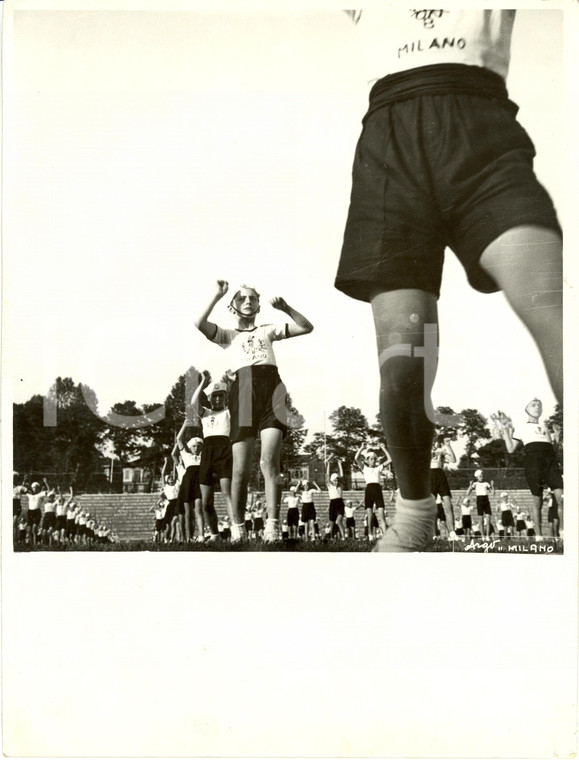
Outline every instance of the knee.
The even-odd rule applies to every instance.
[[[277,457],[275,454],[267,452],[262,452],[260,460],[260,466],[263,474],[270,474],[272,473],[277,474],[278,468],[277,461]]]

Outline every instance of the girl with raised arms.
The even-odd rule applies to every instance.
[[[264,476],[268,518],[264,534],[264,541],[276,541],[279,537],[279,506],[277,480],[280,470],[280,446],[287,429],[286,391],[278,372],[272,342],[309,333],[314,329],[310,321],[290,306],[280,297],[271,298],[270,304],[287,315],[293,322],[255,326],[255,319],[260,310],[260,297],[255,288],[243,285],[235,292],[229,304],[229,309],[236,319],[236,329],[225,329],[210,321],[209,317],[215,306],[229,291],[228,281],[218,279],[214,293],[208,305],[195,321],[196,327],[210,340],[225,349],[230,349],[232,360],[230,370],[235,377],[229,397],[233,462],[232,495],[234,522],[241,538],[246,536],[244,516],[253,448],[258,434],[261,440],[261,469]]]

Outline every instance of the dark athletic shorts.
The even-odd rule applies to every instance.
[[[48,530],[55,527],[56,523],[56,514],[53,512],[45,512],[42,521],[42,530]]]
[[[442,468],[431,468],[430,472],[431,474],[431,492],[435,497],[439,495],[442,497],[445,496],[451,497],[451,493],[447,478]]]
[[[501,522],[505,528],[510,527],[514,527],[514,519],[511,510],[504,510],[501,514]]]
[[[199,473],[199,484],[207,486],[212,486],[221,479],[231,479],[232,473],[232,463],[231,442],[229,438],[225,436],[210,436],[204,439],[204,444],[201,456],[201,461]]]
[[[316,511],[315,506],[313,502],[302,503],[302,508],[301,519],[303,523],[307,523],[308,521],[316,519]]]
[[[472,527],[472,517],[469,515],[463,515],[462,518],[462,525],[463,529],[471,529]]]
[[[482,292],[497,292],[498,285],[478,264],[483,251],[501,234],[519,225],[533,225],[561,231],[552,202],[533,172],[534,144],[516,120],[518,107],[510,100],[502,77],[482,67],[440,63],[394,74],[379,80],[370,91],[370,103],[354,158],[351,199],[335,286],[353,298],[369,302],[373,290],[421,289],[439,296],[445,246],[451,248],[462,263],[471,286]]]
[[[437,519],[446,522],[446,517],[442,503],[437,503]]]
[[[167,524],[170,524],[173,518],[179,514],[179,499],[173,499],[168,501],[167,506],[165,513],[165,520]]]
[[[57,515],[56,518],[56,525],[55,523],[56,530],[62,530],[66,528],[66,516],[64,515]]]
[[[15,517],[19,517],[22,511],[22,508],[20,496],[16,498],[13,498],[13,516]]]
[[[524,520],[517,520],[516,523],[516,530],[518,531],[522,531],[526,529],[526,524]]]
[[[476,495],[477,514],[480,516],[486,514],[491,515],[491,508],[489,498],[487,495]]]
[[[548,486],[551,490],[563,488],[563,481],[557,460],[555,451],[551,443],[544,442],[533,442],[525,445],[525,457],[524,470],[529,489],[534,496],[538,496],[542,494],[542,486]]]
[[[299,522],[299,511],[298,507],[290,507],[287,511],[287,519],[288,527],[293,527],[298,526]]]
[[[531,529],[527,529],[527,536],[530,537],[537,535],[534,528],[529,528]]]
[[[76,531],[76,524],[74,520],[75,519],[68,520],[70,519],[67,519],[66,524],[66,532],[67,536],[71,536],[75,535]]]
[[[27,517],[27,521],[30,526],[39,526],[41,519],[41,512],[40,508],[35,510],[28,510]]]
[[[329,520],[334,523],[339,515],[344,516],[345,512],[345,508],[344,503],[342,498],[338,498],[336,499],[331,499],[329,503]]]
[[[384,503],[382,490],[379,483],[371,483],[366,485],[365,492],[364,503],[365,509],[371,509],[374,505],[378,508],[384,508]]]
[[[190,503],[194,503],[196,499],[201,499],[201,494],[199,480],[200,466],[196,465],[191,465],[185,470],[179,491],[179,501]]]
[[[257,532],[257,531],[265,529],[264,528],[264,522],[262,517],[257,517],[253,519],[253,530]]]
[[[354,517],[347,517],[346,520],[346,527],[349,528],[355,528],[355,521]]]
[[[559,517],[558,506],[552,506],[548,508],[548,522],[553,522],[556,518],[558,521]]]
[[[254,365],[239,369],[229,394],[229,405],[231,420],[230,438],[233,443],[253,437],[257,437],[261,430],[272,428],[281,430],[284,437],[287,430],[287,391],[279,376],[277,365]]]

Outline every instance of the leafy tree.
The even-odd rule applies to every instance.
[[[435,435],[450,439],[452,441],[456,441],[458,437],[459,431],[458,425],[450,425],[446,424],[449,418],[454,418],[458,421],[459,417],[450,406],[438,406],[435,410]]]
[[[490,439],[491,435],[487,426],[487,420],[477,409],[463,409],[460,413],[462,421],[459,427],[460,433],[467,440],[465,454],[466,460],[470,465],[473,453],[477,450],[477,443],[482,440]]]
[[[342,460],[350,465],[358,448],[365,442],[369,429],[368,421],[359,408],[342,406],[328,415],[333,428],[333,436],[335,443],[336,453]]]
[[[111,444],[115,454],[123,465],[138,454],[143,443],[143,429],[139,423],[146,415],[144,410],[133,401],[128,401],[115,403],[105,417],[105,428],[103,434],[103,440]],[[124,419],[122,425],[116,424],[116,415],[122,415]]]
[[[61,486],[72,485],[78,490],[83,490],[94,472],[102,470],[103,459],[97,448],[100,441],[104,426],[98,414],[98,403],[94,390],[83,384],[77,384],[70,378],[58,377],[46,397],[36,395],[23,404],[14,404],[14,466],[20,472],[54,474]]]

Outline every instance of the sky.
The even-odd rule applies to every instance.
[[[275,346],[280,372],[311,433],[323,430],[329,413],[342,404],[359,407],[373,423],[378,410],[378,370],[370,306],[348,298],[332,288],[349,200],[351,163],[368,97],[357,28],[338,10],[260,11],[19,11],[16,3],[11,44],[5,57],[4,248],[5,378],[17,403],[48,389],[56,376],[69,376],[94,388],[103,412],[118,401],[161,403],[180,374],[193,365],[218,375],[227,368],[227,355],[197,332],[192,320],[208,300],[217,279],[254,285],[262,295],[261,322],[284,320],[267,302],[279,294],[314,323],[314,333]],[[447,252],[440,304],[441,345],[433,405],[515,412],[537,394],[550,414],[555,402],[533,342],[499,294],[484,297],[471,289],[452,252]],[[514,28],[509,96],[520,105],[519,117],[537,146],[536,172],[552,195],[563,223],[566,219],[563,66],[563,14],[548,2],[539,10],[520,11]],[[218,324],[234,326],[223,301],[212,314]]]

